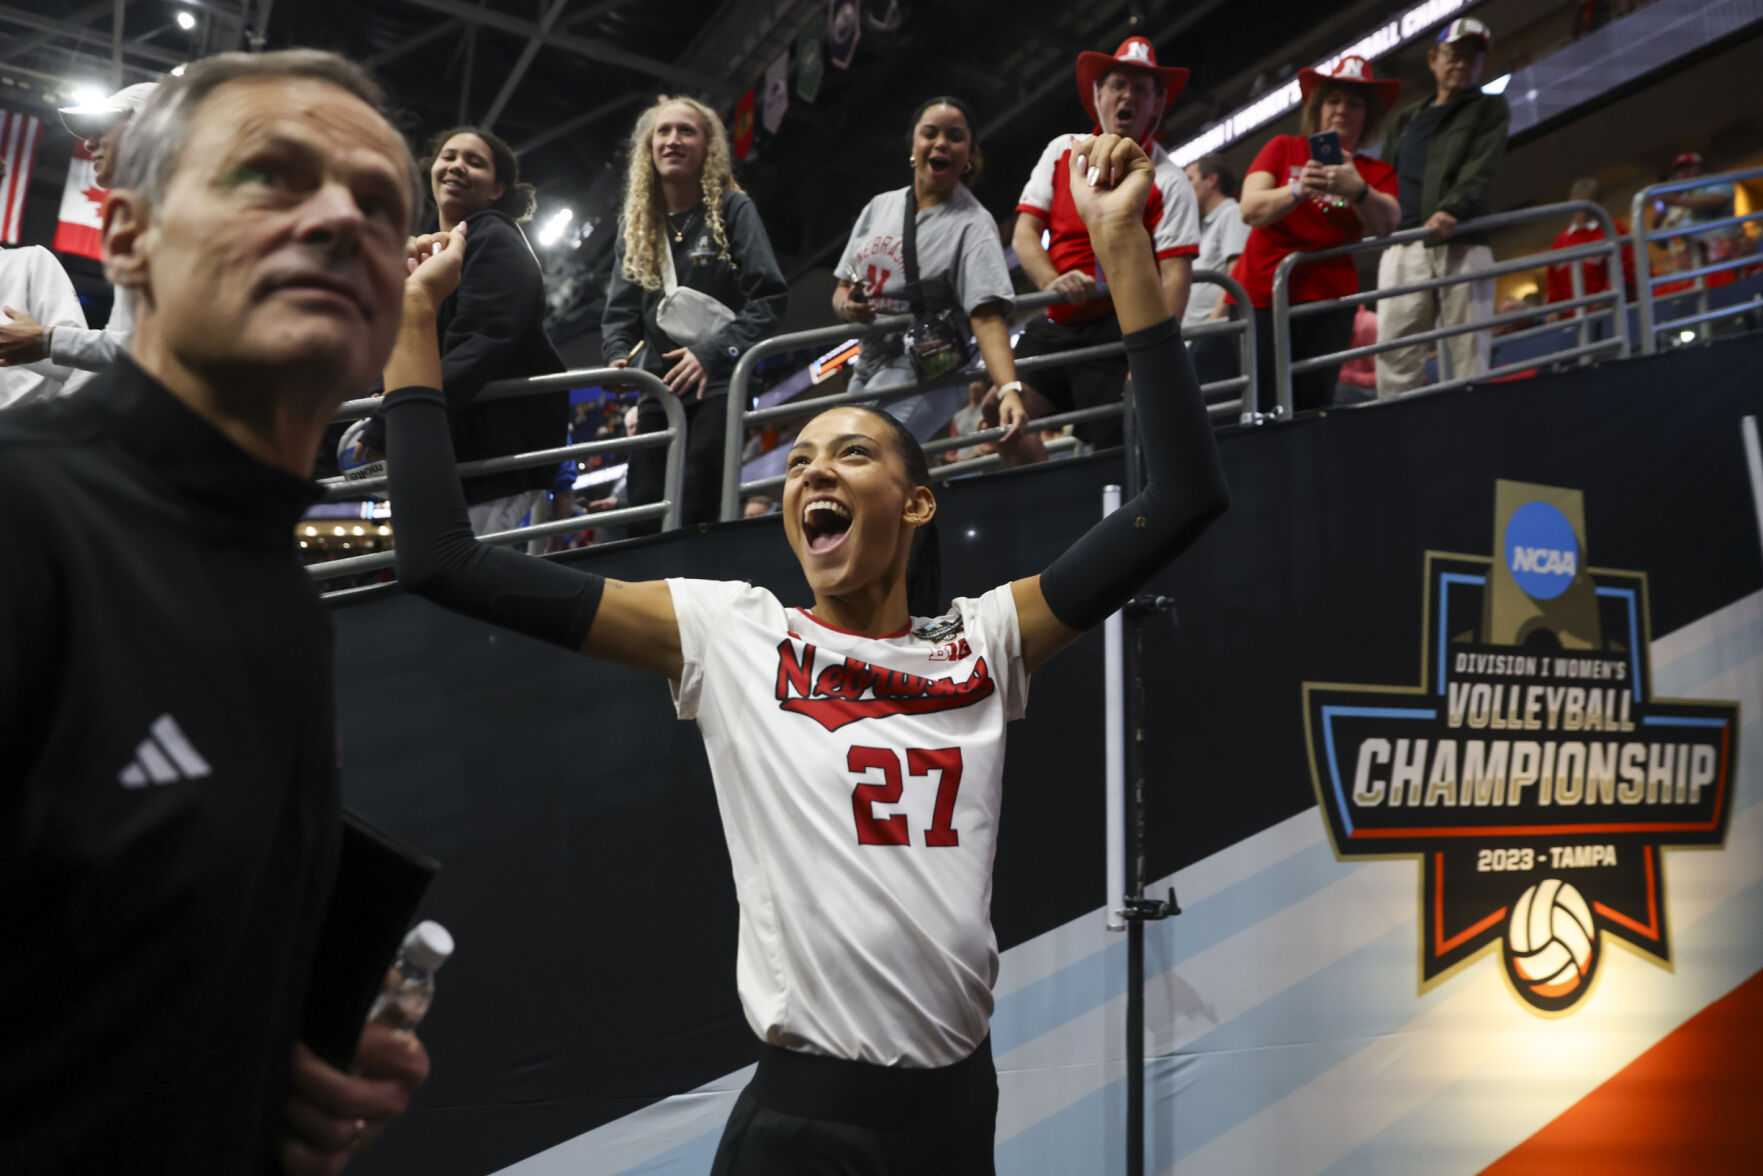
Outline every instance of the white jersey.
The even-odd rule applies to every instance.
[[[674,696],[678,717],[697,720],[707,748],[740,906],[737,984],[747,1020],[759,1038],[774,1045],[886,1066],[939,1067],[967,1058],[988,1033],[998,953],[989,915],[1007,721],[1022,716],[1028,691],[1014,601],[1007,584],[976,599],[956,599],[945,616],[891,636],[871,637],[835,629],[745,583],[670,579],[684,663]]]

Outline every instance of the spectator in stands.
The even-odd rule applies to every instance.
[[[1385,136],[1381,157],[1395,168],[1400,182],[1400,230],[1428,227],[1431,239],[1389,247],[1380,258],[1378,280],[1380,289],[1482,271],[1494,264],[1485,233],[1457,234],[1457,224],[1491,213],[1491,182],[1505,146],[1510,111],[1503,96],[1483,94],[1478,85],[1493,37],[1483,22],[1462,17],[1447,24],[1428,51],[1428,62],[1437,86],[1433,98],[1395,114]],[[1443,326],[1456,326],[1489,318],[1493,307],[1494,281],[1483,278],[1416,293],[1379,299],[1380,341],[1388,342]],[[1423,385],[1426,347],[1404,347],[1378,354],[1378,395],[1391,398]],[[1473,375],[1488,369],[1491,344],[1486,331],[1454,335],[1441,343],[1453,379]]]
[[[696,99],[662,96],[638,117],[629,140],[623,206],[615,247],[612,279],[602,320],[603,358],[614,368],[632,363],[661,377],[687,410],[686,476],[680,523],[710,523],[720,515],[722,457],[727,425],[729,380],[740,356],[773,331],[785,311],[788,290],[756,208],[733,176],[727,130],[715,112]],[[679,287],[706,293],[734,314],[732,319],[706,337],[686,345],[668,336],[656,320],[674,274]],[[632,454],[629,475],[630,500],[646,504],[662,498],[666,450],[654,447]],[[645,398],[639,407],[641,433],[667,428],[661,405]],[[630,524],[632,535],[657,532],[658,521]]]
[[[0,247],[0,308],[15,323],[22,318],[39,325],[45,335],[59,327],[71,330],[85,330],[85,316],[70,280],[52,253],[38,245],[16,248]],[[13,363],[4,358],[4,342],[0,342],[0,408],[56,396],[73,371],[56,363],[44,353],[39,359]],[[0,182],[4,181],[8,169],[4,156],[0,156]],[[33,353],[31,347],[17,349],[20,355]],[[8,328],[0,324],[0,340]]]
[[[1152,160],[1156,180],[1143,214],[1153,238],[1165,304],[1172,315],[1181,319],[1189,303],[1192,263],[1200,248],[1200,222],[1192,184],[1153,138],[1163,117],[1186,83],[1188,69],[1159,66],[1153,45],[1142,36],[1124,39],[1112,55],[1087,50],[1077,56],[1076,75],[1080,101],[1096,132],[1117,134],[1138,142]],[[1012,244],[1022,268],[1039,289],[1058,291],[1067,301],[1031,318],[1018,341],[1017,356],[1024,359],[1119,341],[1122,335],[1110,301],[1092,300],[1099,269],[1087,232],[1073,205],[1065,164],[1076,136],[1061,133],[1045,147],[1019,198]],[[1027,400],[1033,417],[1119,402],[1126,378],[1128,361],[1122,356],[1057,367],[1036,373]],[[1077,436],[1098,449],[1121,444],[1120,418],[1112,416],[1078,425]]]
[[[1649,214],[1652,228],[1668,230],[1728,218],[1734,215],[1735,188],[1731,183],[1713,183],[1708,185],[1660,194]],[[1665,242],[1674,272],[1685,272],[1740,256],[1745,242],[1740,226],[1729,225],[1701,233],[1670,238]],[[1703,174],[1703,158],[1698,152],[1686,151],[1674,158],[1667,180],[1674,182],[1693,179]],[[1707,276],[1707,285],[1724,285],[1734,280],[1734,272],[1729,270]]]
[[[1290,253],[1319,250],[1390,232],[1398,215],[1396,174],[1389,164],[1357,151],[1375,131],[1400,90],[1399,80],[1375,78],[1366,59],[1352,55],[1342,58],[1330,75],[1308,68],[1299,73],[1304,103],[1300,134],[1275,136],[1259,151],[1244,180],[1241,215],[1252,228],[1233,275],[1245,288],[1256,317],[1258,377],[1264,405],[1274,395],[1272,284],[1279,262]],[[1343,351],[1353,330],[1354,307],[1343,306],[1290,319],[1292,361]],[[1290,306],[1327,301],[1358,292],[1357,269],[1351,256],[1297,265],[1290,278]],[[1293,402],[1298,411],[1325,407],[1336,384],[1336,367],[1326,367],[1292,376]],[[1312,158],[1308,136],[1331,130],[1339,136],[1343,163],[1329,166]]]
[[[1013,451],[1024,462],[1036,459],[1020,425],[1026,421],[1012,353],[1007,317],[1014,293],[996,224],[969,189],[983,173],[983,156],[973,130],[976,120],[964,101],[941,95],[923,102],[914,111],[908,136],[911,185],[875,196],[859,214],[835,271],[834,312],[847,322],[869,323],[879,314],[911,313],[903,232],[908,214],[913,217],[916,268],[926,313],[933,317],[950,312],[962,323],[954,329],[970,328],[1007,421],[1014,422]],[[958,372],[950,372],[947,383],[880,406],[922,442],[940,433],[963,403],[967,384]],[[856,394],[871,384],[898,385],[917,378],[900,331],[864,338],[848,390]]]
[[[1340,367],[1332,403],[1341,406],[1372,400],[1376,398],[1376,373],[1374,355],[1344,361]],[[1377,322],[1374,304],[1361,304],[1356,308],[1348,348],[1355,349],[1375,344],[1377,338]]]
[[[0,321],[0,367],[39,363],[46,359],[62,369],[78,369],[65,377],[60,391],[71,393],[90,380],[91,374],[104,370],[118,355],[126,351],[133,323],[133,308],[127,298],[116,295],[105,328],[87,328],[82,311],[80,322],[44,323],[28,313],[7,315],[7,321]],[[107,190],[113,185],[127,127],[131,119],[155,91],[158,83],[140,83],[128,86],[95,105],[64,108],[59,112],[65,129],[82,141],[92,160],[96,185]]]
[[[425,162],[441,233],[464,223],[468,235],[460,286],[438,310],[447,400],[457,459],[468,461],[556,447],[568,438],[568,391],[474,405],[475,396],[492,381],[556,373],[566,367],[542,326],[546,307],[543,272],[520,226],[533,215],[534,187],[520,181],[518,163],[511,147],[488,129],[461,125],[433,136]],[[554,480],[555,467],[537,466],[505,473],[465,477],[463,484],[475,535],[514,529],[529,514],[533,523],[545,521],[547,493]],[[359,458],[373,458],[384,450],[384,422],[377,414],[363,435]]]
[[[1243,220],[1236,197],[1237,179],[1221,155],[1206,155],[1188,164],[1184,171],[1194,191],[1200,219],[1200,248],[1194,263],[1196,270],[1229,273],[1242,253],[1250,230]],[[1233,335],[1212,335],[1190,340],[1187,347],[1202,385],[1238,375],[1238,338]],[[1231,307],[1219,286],[1205,282],[1191,289],[1183,322],[1184,331],[1212,319],[1224,319]]]
[[[773,513],[777,510],[777,503],[772,499],[763,495],[755,495],[743,501],[742,518],[749,518],[760,517]]]
[[[330,900],[341,828],[330,623],[295,555],[294,522],[319,493],[309,478],[321,434],[339,404],[382,371],[402,325],[429,319],[429,272],[406,279],[407,241],[418,193],[413,160],[370,77],[330,53],[294,52],[209,56],[168,82],[135,116],[104,217],[105,269],[139,314],[129,350],[85,392],[0,415],[0,780],[0,882],[7,897],[0,975],[1,1168],[10,1173],[336,1173],[402,1109],[429,1066],[417,1039],[375,1023],[361,1031],[356,1073],[336,1070],[296,1043],[322,920]]]
[[[1578,211],[1572,214],[1569,225],[1558,234],[1551,247],[1557,251],[1586,245],[1606,239],[1602,224],[1586,212]],[[1607,256],[1600,254],[1580,261],[1584,295],[1590,295],[1607,291],[1611,285]],[[1547,276],[1547,301],[1552,304],[1573,299],[1572,277],[1573,261],[1549,265]],[[1584,177],[1573,182],[1568,193],[1571,200],[1597,203],[1600,191],[1596,178]],[[1629,229],[1624,221],[1615,219],[1617,234],[1625,235]],[[1625,249],[1625,270],[1632,266],[1632,250]],[[1566,312],[1570,318],[1587,312],[1582,309]]]

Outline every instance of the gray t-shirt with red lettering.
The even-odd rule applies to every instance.
[[[917,212],[915,235],[917,264],[928,308],[933,311],[953,306],[968,314],[988,302],[1011,299],[1014,293],[997,226],[988,212],[964,186],[958,186],[952,197],[940,204]],[[835,271],[836,278],[861,285],[878,314],[897,314],[909,312],[902,241],[906,200],[912,195],[911,187],[879,194],[861,211]],[[866,380],[889,361],[901,355],[901,336],[892,333],[865,339],[857,367],[857,377]]]

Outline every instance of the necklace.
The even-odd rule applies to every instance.
[[[673,240],[676,244],[682,242],[695,221],[700,209],[695,208],[684,213],[678,214],[670,214],[667,218],[668,228]],[[683,218],[676,225],[676,217]]]

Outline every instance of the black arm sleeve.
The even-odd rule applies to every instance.
[[[1082,536],[1041,574],[1041,590],[1050,609],[1061,622],[1074,629],[1091,628],[1127,602],[1156,572],[1186,549],[1228,507],[1229,496],[1211,423],[1176,320],[1169,319],[1125,337],[1147,480],[1141,492]]]
[[[580,650],[587,636],[604,587],[603,577],[478,542],[472,534],[449,437],[446,398],[433,388],[407,387],[392,391],[383,399],[388,436],[388,468],[396,534],[396,567],[401,585],[452,610],[574,650]]]

